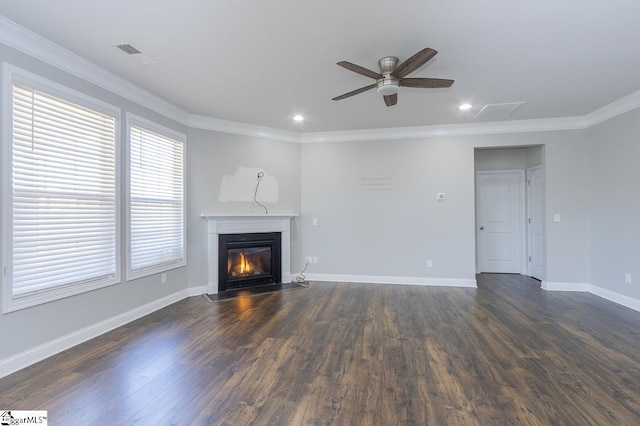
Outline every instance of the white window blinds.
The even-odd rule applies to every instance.
[[[75,294],[98,282],[113,281],[116,277],[117,266],[116,205],[116,117],[81,106],[19,84],[13,84],[12,178],[11,191],[12,210],[11,227],[11,292],[14,300],[70,287],[76,289]]]
[[[133,123],[130,127],[129,200],[129,278],[134,278],[185,264],[184,185],[184,142],[149,130]]]

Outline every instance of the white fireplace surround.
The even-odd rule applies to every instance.
[[[268,232],[281,232],[281,258],[282,282],[290,282],[292,278],[290,269],[291,257],[290,222],[298,214],[249,215],[204,214],[200,216],[208,220],[208,275],[207,294],[213,294],[218,293],[218,266],[219,234],[234,234]]]

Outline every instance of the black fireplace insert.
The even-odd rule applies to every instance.
[[[263,285],[281,283],[281,232],[267,233],[219,234],[219,269],[218,292],[223,291]]]

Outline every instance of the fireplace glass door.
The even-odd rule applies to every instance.
[[[266,247],[244,248],[232,248],[228,250],[227,273],[229,280],[252,278],[264,276],[268,276],[272,274],[271,268],[272,248],[269,246]]]

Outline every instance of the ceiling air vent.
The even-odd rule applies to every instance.
[[[489,119],[493,120],[504,119],[511,115],[515,111],[526,102],[513,102],[511,103],[488,104],[483,107],[475,116],[476,119]]]
[[[130,44],[126,43],[121,43],[123,44],[116,44],[116,47],[127,54],[131,55],[140,54],[141,52]]]

